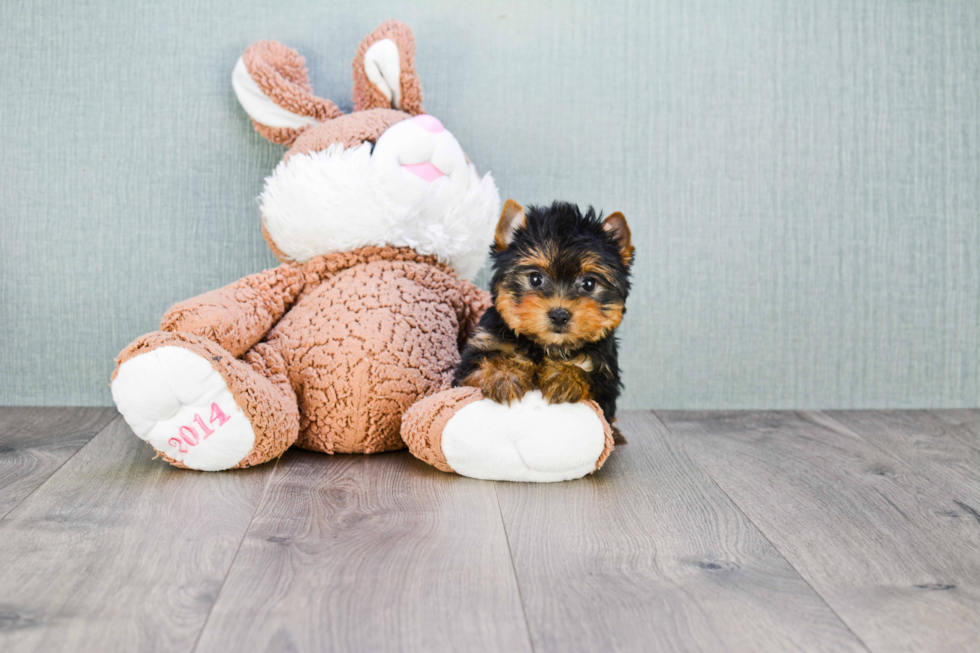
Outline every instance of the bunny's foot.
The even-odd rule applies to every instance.
[[[198,336],[178,333],[155,332],[139,338],[120,354],[111,385],[113,398],[120,412],[138,437],[150,443],[163,458],[175,466],[208,471],[248,467],[281,455],[296,439],[298,432],[298,411],[295,395],[285,377],[281,356],[267,344],[257,345],[240,361],[218,345]]]
[[[401,434],[413,455],[443,471],[489,480],[552,482],[579,478],[600,469],[613,447],[612,431],[595,402],[549,404],[539,391],[533,391],[508,406],[484,398],[479,389],[459,386],[420,400],[407,411],[403,418]]]

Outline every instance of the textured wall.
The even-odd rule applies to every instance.
[[[282,151],[256,135],[234,99],[228,77],[239,54],[253,39],[277,38],[306,54],[316,91],[350,109],[350,59],[358,40],[384,18],[398,17],[414,27],[427,108],[452,130],[481,170],[493,170],[503,194],[528,203],[564,198],[626,213],[638,244],[635,291],[623,330],[628,407],[829,407],[976,406],[980,400],[980,5],[974,0],[941,3],[874,0],[603,2],[263,2],[223,1],[26,2],[0,2],[0,208],[4,229],[0,266],[0,404],[106,404],[113,356],[137,335],[152,329],[170,304],[274,264],[260,235],[255,197]]]

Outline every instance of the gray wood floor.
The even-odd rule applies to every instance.
[[[255,470],[210,474],[177,470],[154,458],[111,408],[0,408],[0,651],[638,651],[980,651],[980,410],[871,412],[626,412],[620,422],[630,444],[618,448],[600,474],[579,481],[544,485],[483,482],[439,473],[403,452],[373,456],[325,456],[297,450]]]

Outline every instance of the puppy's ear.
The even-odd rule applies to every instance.
[[[353,63],[353,111],[381,108],[401,110],[414,116],[423,113],[421,84],[415,66],[415,39],[409,27],[397,20],[387,20],[360,42]]]
[[[526,215],[523,207],[512,199],[508,199],[505,203],[496,229],[495,238],[495,246],[498,251],[505,249],[510,245],[514,238],[514,234],[517,229],[526,225]]]
[[[631,233],[623,214],[617,211],[609,215],[603,222],[603,229],[614,236],[620,248],[620,254],[624,263],[629,266],[633,257],[634,248],[631,243]]]
[[[300,133],[315,124],[343,115],[332,102],[314,95],[310,85],[304,58],[291,48],[274,41],[259,41],[249,46],[237,63],[232,75],[232,86],[240,103],[252,120],[256,130],[270,141],[289,146]]]

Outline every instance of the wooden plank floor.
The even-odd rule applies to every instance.
[[[977,651],[980,640],[980,410],[812,412],[625,412],[620,422],[630,444],[618,448],[600,473],[578,481],[545,485],[483,482],[440,473],[403,452],[373,456],[325,456],[297,450],[253,470],[208,474],[167,467],[110,409],[0,409],[0,652],[13,651],[741,651]]]

